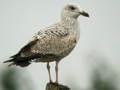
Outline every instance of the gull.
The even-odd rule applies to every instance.
[[[49,81],[52,82],[51,77],[50,71],[50,67],[49,63],[55,61],[56,63],[55,67],[56,77],[56,83],[58,83],[58,65],[61,60],[68,55],[69,55],[72,50],[73,50],[77,43],[79,39],[80,34],[80,30],[79,26],[78,17],[81,15],[88,17],[89,17],[89,14],[81,9],[79,6],[80,5],[72,4],[68,4],[64,6],[61,12],[61,17],[59,22],[45,28],[41,29],[33,36],[31,41],[28,43],[22,48],[20,50],[18,53],[10,57],[11,58],[3,63],[10,63],[8,66],[16,65],[17,66],[25,67],[29,65],[33,62],[46,62],[47,64],[47,68],[49,76]]]

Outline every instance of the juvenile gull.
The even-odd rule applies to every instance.
[[[50,73],[50,69],[49,62],[55,61],[56,63],[55,69],[56,73],[56,83],[58,83],[58,65],[59,61],[69,54],[73,49],[76,45],[78,41],[80,33],[79,32],[79,23],[77,19],[81,15],[88,17],[89,17],[88,13],[87,13],[79,8],[79,6],[72,4],[66,4],[62,10],[61,15],[61,20],[57,23],[45,28],[40,30],[37,34],[35,34],[30,42],[26,45],[16,54],[10,57],[10,60],[5,61],[4,63],[11,62],[11,64],[9,64],[9,66],[14,65],[18,66],[25,67],[31,64],[31,62],[47,62],[47,66],[49,77],[50,82],[52,82]]]

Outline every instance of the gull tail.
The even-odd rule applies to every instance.
[[[9,60],[2,62],[5,63],[11,63],[7,66],[13,66],[14,65],[22,67],[25,67],[29,65],[30,64],[31,64],[29,60],[27,58],[23,57],[14,57]]]
[[[36,59],[44,59],[42,60],[49,59],[54,59],[55,60],[59,58],[59,56],[52,54],[40,54],[36,53],[38,54],[33,54],[30,56],[23,57],[19,56],[19,53],[11,57],[11,59],[4,62],[5,63],[12,63],[7,66],[11,66],[14,65],[18,66],[25,67],[29,65],[30,64],[31,64],[32,59],[34,61]]]
[[[27,57],[23,57],[22,58],[21,53],[25,54],[26,53],[30,53],[30,51],[33,45],[35,45],[37,43],[38,39],[35,40],[30,42],[26,45],[16,54],[10,57],[11,58],[3,63],[12,63],[7,66],[11,66],[14,65],[18,66],[25,67],[29,65],[30,63],[31,65],[30,61],[31,62],[33,58],[34,60],[34,57],[26,56]]]

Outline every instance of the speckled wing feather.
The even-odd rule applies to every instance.
[[[31,51],[34,53],[51,54],[55,54],[58,55],[62,53],[71,48],[73,48],[73,47],[75,44],[75,39],[76,41],[74,34],[73,36],[71,35],[70,34],[67,28],[64,27],[59,25],[58,23],[56,26],[56,24],[52,26],[47,28],[43,33],[43,36],[40,37],[40,35],[42,35],[39,31],[35,38],[39,39],[37,43],[31,48]]]
[[[34,53],[35,53],[48,54],[46,53],[52,54],[48,52],[52,51],[49,49],[52,48],[50,49],[54,48],[55,50],[55,44],[58,44],[58,41],[63,40],[68,34],[68,33],[67,29],[64,29],[64,27],[60,27],[59,24],[55,24],[51,26],[41,30],[36,34],[35,35],[31,41],[19,51],[20,55],[20,56],[24,57],[25,56],[30,56]]]
[[[44,62],[49,61],[53,59],[59,59],[59,54],[63,53],[64,51],[64,54],[66,50],[68,51],[67,49],[71,48],[72,44],[74,40],[75,39],[70,37],[68,31],[64,27],[56,25],[54,25],[52,26],[47,28],[40,31],[34,36],[32,41],[31,41],[25,46],[15,55],[10,58],[13,58],[5,62],[14,62],[9,66],[14,65],[18,65],[23,67],[29,65],[31,60],[38,59],[40,60],[41,58],[42,62]],[[67,52],[66,53],[67,55]]]

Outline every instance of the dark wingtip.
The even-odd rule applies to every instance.
[[[8,61],[4,61],[3,63],[7,63],[12,61],[10,60],[6,60]]]
[[[7,66],[9,67],[14,65],[22,67],[25,67],[29,65],[30,64],[32,63],[28,62],[16,62],[12,60],[8,60],[3,62],[4,63],[11,63]]]
[[[11,60],[7,60],[7,61],[2,62],[4,63],[9,63],[13,61]],[[11,66],[16,64],[13,63],[12,63],[7,66],[9,67]]]
[[[15,63],[12,63],[7,66],[9,67],[15,65]]]

